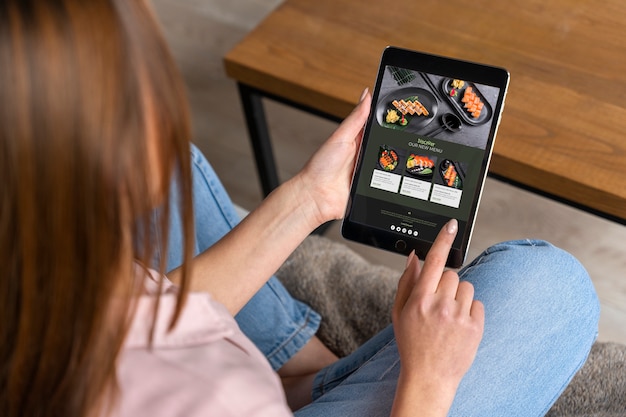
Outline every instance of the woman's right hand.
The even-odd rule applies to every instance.
[[[413,252],[408,258],[407,267],[400,280],[392,314],[395,335],[400,355],[401,369],[392,415],[397,416],[406,415],[435,416],[445,416],[450,408],[459,383],[472,364],[482,337],[484,325],[484,309],[482,303],[474,299],[474,289],[470,282],[461,282],[454,271],[445,271],[445,264],[458,228],[457,220],[451,220],[442,229],[425,259],[424,266],[420,268],[419,261]]]

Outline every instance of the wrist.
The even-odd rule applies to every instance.
[[[439,380],[436,376],[432,377],[415,375],[410,375],[401,371],[399,376],[395,399],[391,415],[394,417],[411,416],[418,412],[421,417],[446,417],[454,399],[458,385],[445,381]]]
[[[342,204],[338,200],[336,193],[331,190],[325,188],[323,185],[301,172],[286,183],[290,188],[290,192],[294,201],[297,201],[297,208],[302,216],[306,218],[309,225],[314,229],[327,222],[341,217],[345,208],[345,201],[340,211],[336,208]]]
[[[303,221],[305,226],[312,231],[327,221],[330,220],[322,208],[316,194],[312,189],[312,185],[305,180],[300,173],[289,180],[282,184],[284,195],[288,200],[288,205],[300,221]]]

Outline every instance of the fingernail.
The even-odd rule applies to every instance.
[[[360,97],[359,102],[359,103],[363,101],[367,95],[369,90],[367,87],[363,90],[363,91]]]
[[[457,232],[458,228],[458,223],[456,219],[451,219],[446,225],[446,229],[448,233],[453,234],[454,234]]]
[[[415,250],[412,250],[410,254],[407,259],[406,268],[408,268],[412,261],[415,256]]]

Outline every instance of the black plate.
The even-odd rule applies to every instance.
[[[491,119],[493,111],[490,105],[479,90],[473,83],[465,81],[464,87],[460,89],[456,89],[458,94],[454,97],[450,96],[450,91],[453,89],[452,84],[453,79],[449,78],[444,78],[442,82],[442,90],[444,94],[464,121],[472,125],[482,125]],[[476,95],[480,98],[484,105],[479,118],[475,118],[464,108],[464,104],[462,101],[465,89],[469,86],[471,86]]]
[[[414,167],[410,168],[406,167],[406,163],[405,165],[405,171],[413,177],[426,180],[427,179],[431,179],[435,170],[435,166],[431,167],[433,168],[427,168],[430,169],[430,173],[425,174],[421,173],[426,169],[424,168]],[[410,157],[410,154],[408,158],[407,156],[407,164]]]
[[[445,186],[461,190],[463,189],[464,175],[464,171],[458,166],[460,165],[449,159],[443,159],[439,165],[439,174],[443,183]],[[455,172],[456,170],[458,181],[459,179],[458,185],[447,185],[447,181],[444,177],[445,172],[450,164],[454,165]]]
[[[433,120],[436,116],[439,105],[438,101],[431,91],[417,87],[406,87],[392,91],[378,101],[376,108],[376,118],[380,126],[393,129],[406,130],[411,132],[418,133]],[[409,115],[405,116],[410,121],[405,127],[398,124],[390,124],[385,122],[385,117],[388,109],[396,109],[391,103],[396,100],[406,99],[413,96],[417,96],[420,102],[429,112],[429,116],[413,116]]]
[[[379,148],[377,164],[383,170],[387,172],[393,172],[397,168],[399,161],[398,152],[394,149],[384,145]],[[389,169],[380,163],[380,159],[382,155],[385,151],[395,154],[395,158],[392,154],[390,156],[394,162],[393,164],[393,168]]]
[[[430,173],[426,174],[421,173],[425,169],[423,168],[406,168],[406,172],[412,176],[419,179],[431,179],[433,175],[434,171],[434,167],[432,168],[428,168],[430,169]]]

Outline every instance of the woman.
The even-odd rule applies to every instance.
[[[344,213],[350,177],[371,98],[365,91],[357,108],[295,177],[284,184],[221,240],[195,246],[202,237],[214,233],[199,222],[194,234],[192,199],[196,208],[196,220],[204,215],[201,197],[214,198],[209,184],[216,181],[205,160],[194,149],[190,158],[188,112],[180,79],[150,10],[141,0],[7,0],[0,5],[0,237],[0,338],[0,414],[4,416],[165,415],[290,415],[281,383],[262,353],[242,333],[231,316],[250,308],[253,313],[239,317],[243,325],[255,313],[274,325],[263,331],[269,340],[284,336],[283,322],[272,320],[273,297],[259,297],[269,288],[276,298],[287,297],[266,281],[291,252],[315,227]],[[455,220],[443,228],[423,266],[411,255],[399,284],[393,315],[394,324],[351,355],[338,361],[326,352],[319,362],[310,352],[325,352],[323,347],[315,347],[314,324],[298,345],[275,362],[293,405],[308,401],[291,396],[309,390],[311,403],[299,409],[296,415],[483,415],[543,415],[585,360],[596,333],[599,306],[584,269],[570,256],[543,242],[515,242],[493,246],[458,274],[443,269],[456,229]],[[164,276],[169,259],[180,259],[181,266]],[[147,267],[158,258],[157,272]],[[330,163],[336,168],[331,174],[324,168]],[[180,218],[180,227],[169,223]]]

